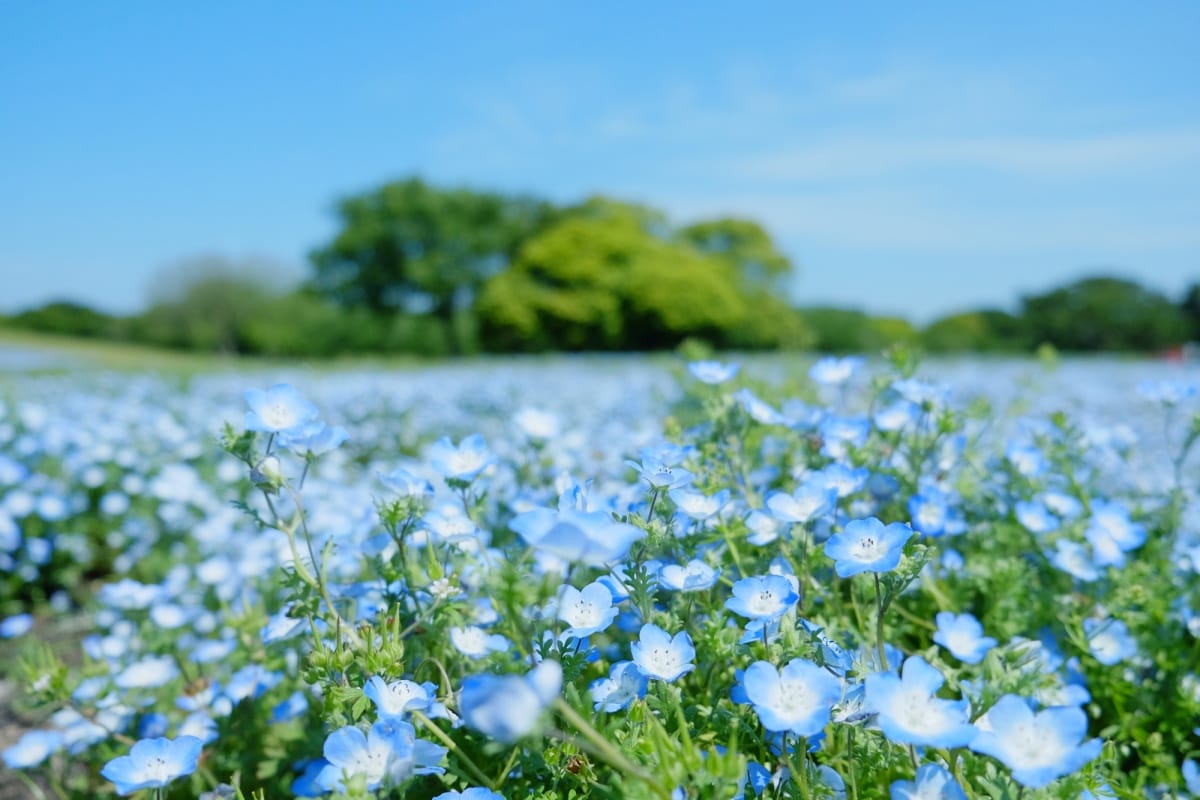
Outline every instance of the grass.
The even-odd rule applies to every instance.
[[[229,354],[201,353],[168,349],[133,343],[65,336],[0,327],[0,351],[9,348],[48,356],[48,363],[30,368],[18,367],[14,372],[57,373],[94,369],[134,372],[156,372],[185,378],[195,374],[236,371],[267,371],[275,369],[310,369],[325,372],[343,370],[409,370],[438,365],[493,365],[509,360],[527,363],[551,363],[576,358],[589,358],[599,363],[627,358],[631,355],[666,366],[678,364],[680,355],[670,352],[629,354],[615,353],[574,354],[560,353],[496,355],[483,354],[452,358],[423,357],[407,354],[349,355],[332,358],[303,358],[289,359]],[[771,354],[754,354],[753,359],[771,359]],[[0,375],[4,374],[3,358],[0,352]],[[739,361],[748,355],[740,354]]]
[[[288,359],[226,354],[188,352],[133,343],[73,337],[0,327],[0,349],[10,348],[48,356],[47,364],[17,371],[51,373],[89,369],[169,373],[181,376],[226,371],[257,371],[288,368],[339,369],[381,368],[386,369],[410,368],[437,362],[406,355],[366,356],[349,356],[332,359]]]

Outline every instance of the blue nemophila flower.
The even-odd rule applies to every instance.
[[[31,630],[33,626],[33,618],[31,614],[23,613],[8,617],[0,621],[0,639],[6,639],[18,637],[23,635]]]
[[[866,443],[870,433],[871,421],[863,417],[844,417],[830,416],[823,419],[818,429],[822,439],[820,452],[827,457],[840,460],[848,456],[851,448],[862,448]]]
[[[169,656],[147,656],[129,665],[115,676],[114,682],[118,688],[128,689],[133,688],[156,688],[164,685],[178,676],[179,670],[175,660]]]
[[[499,652],[505,652],[510,648],[510,643],[506,637],[498,634],[489,634],[481,628],[476,626],[450,627],[449,637],[452,644],[459,652],[470,658],[482,658],[492,653]]]
[[[683,451],[677,451],[647,448],[641,451],[641,462],[625,461],[626,465],[636,470],[642,480],[646,481],[652,489],[659,490],[670,489],[688,485],[692,480],[692,474],[681,466],[683,458]]]
[[[376,675],[367,680],[363,688],[364,695],[373,702],[380,719],[401,718],[413,711],[418,711],[434,718],[449,718],[449,713],[443,705],[435,701],[437,687],[431,682],[419,683],[409,680],[386,681],[380,676]]]
[[[633,525],[614,520],[611,514],[603,511],[585,511],[573,509],[552,510],[541,508],[519,514],[510,521],[509,527],[524,539],[534,549],[569,563],[581,562],[590,566],[605,566],[624,558],[632,544],[645,536],[644,531]]]
[[[668,564],[661,566],[658,575],[659,585],[670,590],[685,592],[704,590],[713,586],[721,573],[721,569],[712,567],[699,559],[692,559],[686,565]]]
[[[501,676],[487,674],[471,676],[465,679],[459,695],[459,712],[465,724],[470,728],[505,743],[512,743],[534,730],[544,709],[554,701],[562,687],[562,667],[557,661],[545,660],[524,676],[511,675]]]
[[[0,753],[0,758],[8,769],[24,769],[39,765],[55,752],[63,747],[64,741],[62,734],[56,731],[42,730],[31,730],[24,733],[17,742]]]
[[[686,632],[679,632],[673,637],[661,628],[648,622],[641,630],[638,642],[631,643],[632,660],[647,677],[671,682],[695,668],[694,660],[695,650],[690,637]]]
[[[305,624],[305,619],[289,616],[291,605],[269,617],[267,622],[260,630],[260,636],[263,644],[267,644],[288,639],[301,632]]]
[[[774,492],[767,497],[766,504],[774,518],[782,522],[797,524],[805,524],[814,519],[830,513],[836,505],[838,496],[836,489],[820,481],[813,481],[804,484],[792,492]]]
[[[1080,543],[1065,539],[1059,539],[1055,545],[1055,551],[1050,560],[1055,567],[1071,575],[1080,581],[1090,582],[1095,580],[1099,577],[1099,573],[1088,549]]]
[[[786,576],[770,574],[745,578],[734,583],[732,589],[733,597],[726,601],[725,607],[734,613],[751,620],[767,620],[780,617],[799,601],[799,594]]]
[[[1112,503],[1096,500],[1091,505],[1092,518],[1085,535],[1092,547],[1095,563],[1100,566],[1114,566],[1119,568],[1124,566],[1125,553],[1140,547],[1145,541],[1146,535],[1145,526],[1132,522],[1126,509],[1118,503]]]
[[[883,573],[891,571],[899,565],[905,544],[913,533],[911,528],[901,523],[893,523],[886,526],[876,517],[849,521],[842,532],[832,535],[823,547],[826,555],[835,561],[835,570],[838,576],[845,578],[865,572]]]
[[[757,546],[763,546],[775,541],[784,533],[787,526],[772,515],[759,510],[754,510],[745,518],[745,523],[749,531],[747,541]]]
[[[864,467],[855,468],[840,462],[835,462],[811,474],[811,479],[835,490],[839,498],[845,498],[859,491],[865,487],[871,475],[870,471]]]
[[[1059,526],[1059,521],[1047,508],[1043,502],[1035,501],[1018,501],[1014,506],[1014,513],[1019,523],[1028,530],[1036,534],[1042,534],[1055,531]]]
[[[895,781],[890,785],[890,800],[966,800],[966,795],[961,787],[943,766],[931,763],[923,765],[917,770],[914,781]]]
[[[865,362],[863,358],[855,356],[843,357],[831,357],[820,358],[810,369],[808,374],[811,379],[819,384],[826,386],[839,386],[849,381]]]
[[[367,789],[373,791],[385,785],[395,785],[414,775],[444,772],[437,764],[445,757],[445,748],[417,738],[411,724],[394,720],[375,722],[366,733],[354,726],[342,727],[330,733],[325,740],[323,753],[328,764],[322,768],[316,779],[317,784],[327,791],[345,792],[345,781],[361,776],[365,779]]]
[[[512,418],[513,423],[531,440],[535,442],[545,442],[553,439],[558,436],[561,426],[559,418],[553,413],[540,409],[526,407],[519,410]]]
[[[1076,707],[1058,707],[1045,709],[1035,714],[1024,699],[1014,695],[1005,695],[976,723],[981,732],[969,745],[972,750],[996,758],[1011,770],[1014,779],[1027,788],[1041,788],[1057,778],[1074,772],[1099,755],[1102,742],[1097,738],[1080,743],[1087,734],[1087,717],[1084,711]]]
[[[740,364],[734,363],[728,364],[716,361],[696,361],[688,364],[688,370],[697,380],[709,385],[717,385],[728,381],[735,377],[740,368]]]
[[[140,740],[133,745],[128,755],[117,757],[108,762],[101,771],[101,775],[113,783],[119,795],[127,795],[137,790],[164,787],[177,778],[186,776],[195,771],[203,745],[199,738],[188,736],[182,736],[174,740],[160,737]]]
[[[246,415],[246,426],[248,430],[267,433],[280,433],[293,431],[316,419],[319,413],[317,408],[303,397],[298,391],[288,384],[277,384],[266,390],[250,389],[243,394],[250,409]]]
[[[911,656],[904,662],[900,676],[890,672],[879,672],[868,675],[865,680],[865,702],[868,708],[876,712],[878,725],[888,739],[896,743],[948,748],[964,746],[974,738],[976,730],[968,721],[969,706],[966,700],[954,701],[937,698],[936,694],[944,682],[943,675],[919,656]]]
[[[338,448],[348,439],[349,435],[345,428],[338,426],[330,427],[318,419],[301,426],[279,434],[279,444],[301,455],[305,454],[319,456]]]
[[[152,712],[143,716],[139,721],[137,728],[137,735],[139,739],[145,739],[163,737],[167,734],[170,723],[169,719],[164,714],[157,712]]]
[[[681,487],[670,490],[669,495],[676,506],[677,511],[692,520],[702,522],[709,520],[717,516],[729,501],[730,497],[730,490],[722,490],[713,495],[706,495],[700,492]]]
[[[431,498],[434,494],[434,489],[431,483],[426,479],[415,475],[402,467],[398,467],[389,473],[380,475],[380,481],[388,488],[403,498],[411,497],[421,499]]]
[[[734,393],[733,397],[750,417],[761,424],[770,425],[788,425],[788,418],[767,403],[756,396],[751,390],[744,388]]]
[[[1058,490],[1047,490],[1040,495],[1041,500],[1052,513],[1063,519],[1075,519],[1083,513],[1083,504],[1076,498]]]
[[[743,635],[739,640],[740,644],[750,645],[758,642],[771,643],[777,641],[781,634],[781,617],[772,617],[770,618],[751,619],[747,622]]]
[[[912,527],[921,534],[931,538],[961,533],[965,528],[960,512],[952,503],[953,498],[947,493],[933,488],[926,488],[921,492],[912,496],[908,503],[908,510],[912,520]]]
[[[1195,760],[1187,759],[1181,764],[1181,773],[1189,793],[1196,797],[1200,797],[1200,768]]]
[[[216,741],[218,737],[218,728],[216,722],[206,713],[202,711],[195,711],[187,716],[178,726],[177,734],[181,736],[194,736],[206,744]],[[280,721],[273,716],[273,721]]]
[[[570,626],[564,633],[568,636],[581,639],[604,630],[609,627],[618,614],[611,591],[602,583],[594,582],[580,590],[565,584],[560,591],[558,601],[558,618]]]
[[[464,438],[456,445],[447,437],[443,437],[430,446],[428,453],[430,465],[445,479],[470,481],[493,462],[493,458],[481,434],[473,434]]]
[[[304,692],[298,690],[274,706],[271,712],[270,718],[273,723],[279,723],[289,721],[302,715],[308,710],[308,697]]]
[[[823,628],[809,620],[801,619],[799,623],[801,628],[817,643],[819,660],[822,667],[842,676],[853,667],[853,655],[826,633]]]
[[[1087,619],[1083,621],[1084,632],[1088,639],[1089,651],[1100,663],[1109,666],[1113,665],[1132,657],[1137,654],[1137,645],[1125,623],[1115,619]]]
[[[1042,452],[1033,445],[1017,442],[1011,442],[1007,448],[1005,454],[1006,459],[1013,465],[1020,474],[1028,478],[1035,477],[1045,471],[1047,467],[1047,462]]]
[[[873,417],[873,421],[876,427],[882,431],[891,432],[899,431],[916,424],[921,420],[923,413],[919,405],[903,398],[897,398],[876,412]]]
[[[435,796],[432,800],[504,800],[504,796],[499,793],[482,787],[474,787],[459,791],[448,791]]]
[[[846,800],[846,788],[845,781],[840,774],[831,766],[822,764],[818,766],[815,772],[816,783],[819,788],[814,793],[814,797],[826,797],[830,800]]]
[[[628,707],[634,699],[644,698],[648,685],[648,678],[632,661],[621,661],[612,665],[609,676],[592,682],[589,689],[596,711],[614,712]]]
[[[998,640],[983,635],[983,627],[973,615],[966,613],[957,615],[951,612],[939,612],[936,616],[937,631],[932,638],[934,642],[943,646],[962,662],[970,664],[977,664],[982,660],[986,653],[996,646]]]
[[[802,659],[794,659],[778,670],[768,661],[758,661],[748,667],[743,674],[742,683],[745,693],[765,729],[772,732],[789,732],[798,736],[809,737],[819,734],[828,722],[834,704],[841,698],[842,688],[840,680],[815,663]]]

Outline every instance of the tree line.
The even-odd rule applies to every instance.
[[[785,300],[794,268],[765,229],[751,220],[725,217],[678,226],[657,209],[602,197],[562,206],[537,197],[433,186],[415,177],[344,198],[337,205],[338,233],[310,254],[310,273],[300,286],[284,287],[256,264],[209,257],[184,264],[163,276],[148,308],[137,314],[117,318],[76,303],[54,302],[3,319],[6,325],[60,334],[115,339],[190,350],[292,357],[322,357],[353,353],[406,353],[437,356],[488,352],[669,350],[690,339],[733,350],[812,349],[828,352],[863,352],[902,342],[936,352],[971,351],[1022,352],[1047,344],[1066,351],[1158,351],[1200,338],[1200,282],[1177,301],[1122,277],[1094,275],[1043,293],[1023,297],[1016,312],[984,309],[949,315],[919,329],[906,320],[835,307],[794,307]]]

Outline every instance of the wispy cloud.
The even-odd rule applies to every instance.
[[[1022,136],[1018,137],[970,136],[906,140],[880,135],[815,140],[774,151],[730,160],[723,169],[729,176],[764,181],[802,181],[840,179],[889,178],[899,174],[948,169],[972,169],[1046,176],[1108,173],[1149,168],[1160,169],[1200,163],[1200,128],[1122,131],[1061,136]]]

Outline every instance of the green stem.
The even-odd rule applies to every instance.
[[[660,492],[660,488],[655,487],[652,492],[651,501],[647,512],[643,520],[647,523],[651,520]]]
[[[487,788],[494,791],[496,786],[465,752],[459,747],[457,743],[430,719],[420,711],[412,711],[413,718],[417,720],[452,752],[454,753],[474,779],[479,781]]]
[[[506,782],[508,776],[512,770],[521,751],[521,747],[514,747],[501,772],[493,781],[491,785],[497,790]]]
[[[880,579],[878,573],[873,573],[876,601],[876,608],[877,612],[876,627],[877,652],[878,654],[881,672],[886,672],[888,668],[884,644],[884,616],[883,597]]]
[[[858,793],[856,779],[854,744],[856,727],[848,726],[849,729],[847,749],[848,747],[847,773],[849,778],[851,800],[858,800]]]
[[[636,777],[644,782],[657,794],[665,800],[670,800],[671,792],[646,771],[626,758],[624,754],[603,736],[568,703],[560,697],[554,701],[554,707],[583,737],[589,743],[594,754],[622,773]]]
[[[45,794],[39,786],[23,772],[19,770],[13,770],[12,774],[16,775],[21,782],[25,784],[30,791],[32,797],[38,800],[48,800]]]

